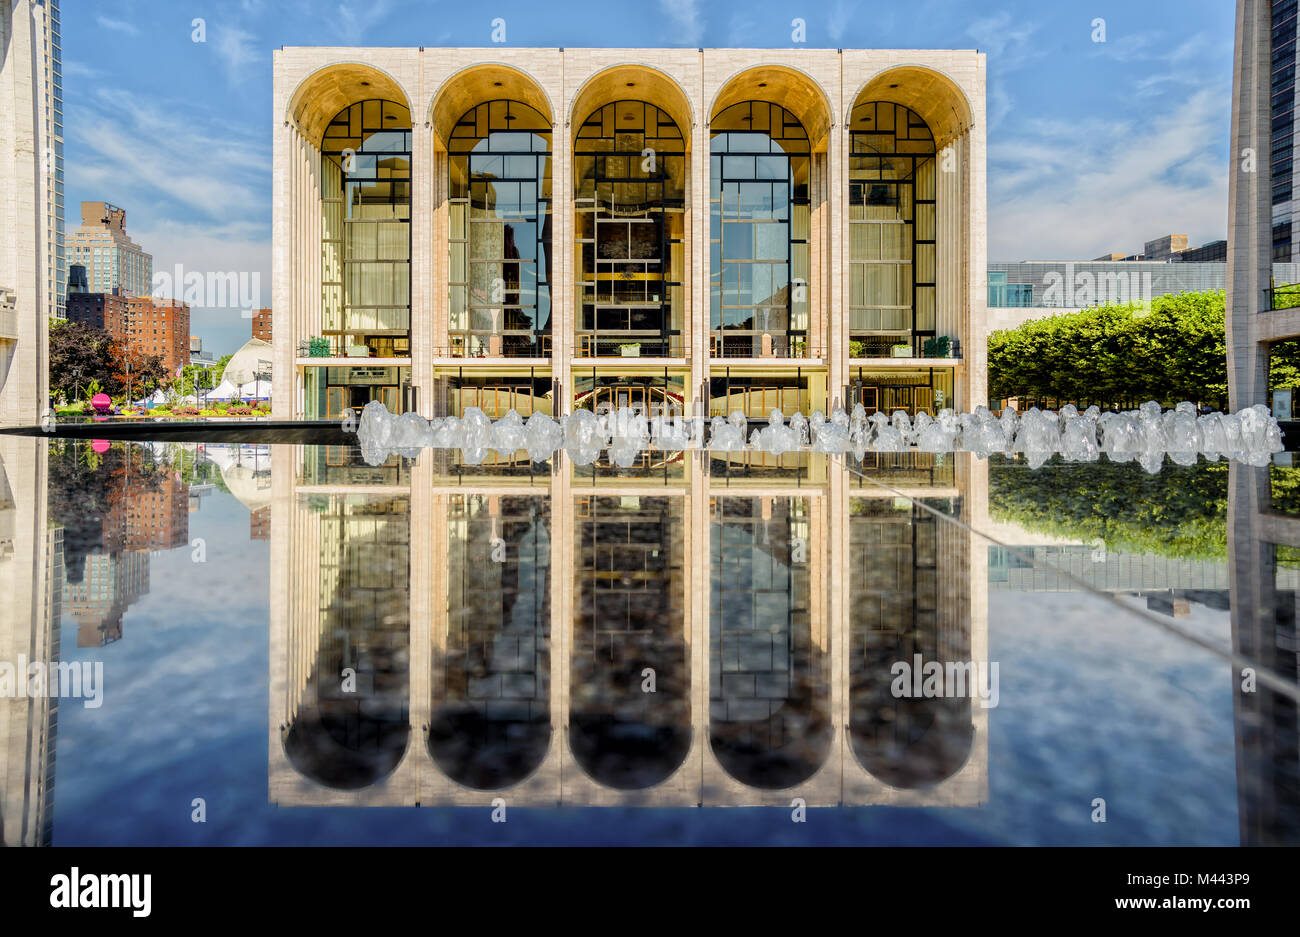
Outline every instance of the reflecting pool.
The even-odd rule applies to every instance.
[[[113,442],[0,435],[0,826],[5,844],[732,843],[811,844],[1256,844],[1300,841],[1296,603],[1300,582],[1300,472],[1284,452],[1265,468],[1202,461],[1149,474],[1138,463],[1073,464],[912,452],[866,454],[646,452],[630,467],[496,455],[471,466],[446,449],[369,464],[354,447]]]

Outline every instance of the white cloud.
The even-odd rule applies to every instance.
[[[250,69],[266,58],[256,46],[258,37],[234,25],[221,25],[215,29],[212,45],[232,83],[238,84],[248,77]]]
[[[65,60],[62,64],[62,71],[65,78],[94,78],[103,74],[100,70],[87,65],[81,62],[73,60]]]
[[[1087,259],[1112,250],[1131,252],[1138,249],[1142,240],[1168,232],[1187,233],[1194,244],[1223,236],[1226,222],[1227,165],[1220,151],[1229,101],[1208,88],[1192,94],[1163,115],[1144,114],[1140,120],[1096,119],[1081,123],[1038,119],[1020,136],[1009,136],[990,147],[990,261],[1032,259]]]
[[[697,45],[701,44],[703,36],[703,25],[698,0],[659,0],[660,7],[673,23],[675,36],[681,40],[682,44]]]
[[[1015,18],[1010,12],[1004,11],[994,15],[978,19],[969,26],[967,32],[976,42],[980,50],[987,53],[991,61],[995,61],[996,66],[1003,71],[1009,70],[1042,53],[1028,42],[1038,28],[1037,24]]]
[[[68,106],[68,136],[86,148],[87,154],[67,165],[69,185],[104,192],[104,197],[119,204],[150,204],[169,201],[218,223],[264,218],[270,174],[269,145],[249,132],[232,130],[228,123],[211,118],[193,104],[143,99],[124,91],[100,87],[84,103]]]
[[[360,44],[366,32],[376,24],[386,18],[392,5],[386,0],[360,0],[360,2],[339,2],[334,18],[337,34],[344,44]]]
[[[122,20],[115,19],[102,15],[97,15],[96,20],[97,24],[102,28],[112,31],[119,32],[134,36],[139,34],[139,28],[133,24]]]
[[[841,41],[846,30],[853,18],[854,14],[859,6],[858,2],[849,3],[844,0],[835,0],[830,9],[827,18],[827,32],[830,38],[837,43]]]

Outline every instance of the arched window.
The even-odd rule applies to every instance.
[[[579,316],[575,346],[578,356],[620,355],[632,347],[639,356],[676,357],[684,355],[683,331],[685,310],[683,299],[686,160],[683,134],[666,112],[642,101],[620,101],[603,106],[589,115],[577,132],[574,149],[574,198]]]
[[[936,335],[936,150],[933,135],[923,119],[905,106],[884,102],[863,102],[854,107],[851,118],[849,170],[850,276],[849,304],[850,357],[889,357],[893,346],[907,344],[911,356],[921,356],[925,338]]]
[[[806,352],[809,318],[810,145],[805,129],[794,115],[775,104],[753,101],[729,106],[711,122],[711,329],[714,355],[726,357],[803,356]]]
[[[450,342],[452,355],[474,357],[490,356],[539,357],[550,356],[551,273],[551,124],[538,110],[517,101],[500,100],[481,104],[467,112],[454,127],[449,143]]]
[[[322,332],[333,337],[334,354],[391,358],[409,356],[410,314],[410,231],[411,123],[408,108],[390,100],[367,100],[344,108],[326,127],[321,145],[322,273]]]

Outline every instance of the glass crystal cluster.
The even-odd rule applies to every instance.
[[[480,408],[468,407],[463,415],[426,419],[415,413],[392,414],[378,401],[366,405],[358,422],[354,411],[344,411],[344,426],[354,426],[366,461],[378,465],[393,453],[411,456],[428,447],[460,450],[467,464],[479,464],[492,449],[502,454],[526,450],[533,461],[544,462],[562,447],[577,465],[591,465],[604,451],[613,465],[630,467],[644,449],[675,450],[704,449],[716,452],[757,451],[773,455],[796,451],[851,453],[860,460],[867,452],[972,452],[980,456],[1022,454],[1033,468],[1058,455],[1070,462],[1096,461],[1103,453],[1112,461],[1137,461],[1150,472],[1157,472],[1167,454],[1176,464],[1193,464],[1200,455],[1212,461],[1222,457],[1254,465],[1266,465],[1272,454],[1283,450],[1280,425],[1261,404],[1227,415],[1217,412],[1201,414],[1187,401],[1165,412],[1154,400],[1130,412],[1101,412],[1095,405],[1081,412],[1069,404],[1057,412],[1033,408],[1022,415],[1010,407],[997,416],[981,405],[973,414],[944,409],[935,418],[922,411],[913,418],[903,410],[868,415],[861,403],[849,411],[836,407],[828,417],[818,410],[809,418],[795,412],[788,420],[779,408],[771,410],[765,423],[752,426],[742,412],[706,419],[653,415],[629,408],[596,413],[584,409],[557,419],[535,412],[526,421],[513,410],[493,422]]]

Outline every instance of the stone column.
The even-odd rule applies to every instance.
[[[1230,407],[1233,411],[1267,401],[1268,345],[1260,343],[1260,313],[1268,307],[1272,265],[1270,132],[1271,10],[1267,0],[1238,0],[1235,39],[1229,184],[1227,282],[1227,357]]]

